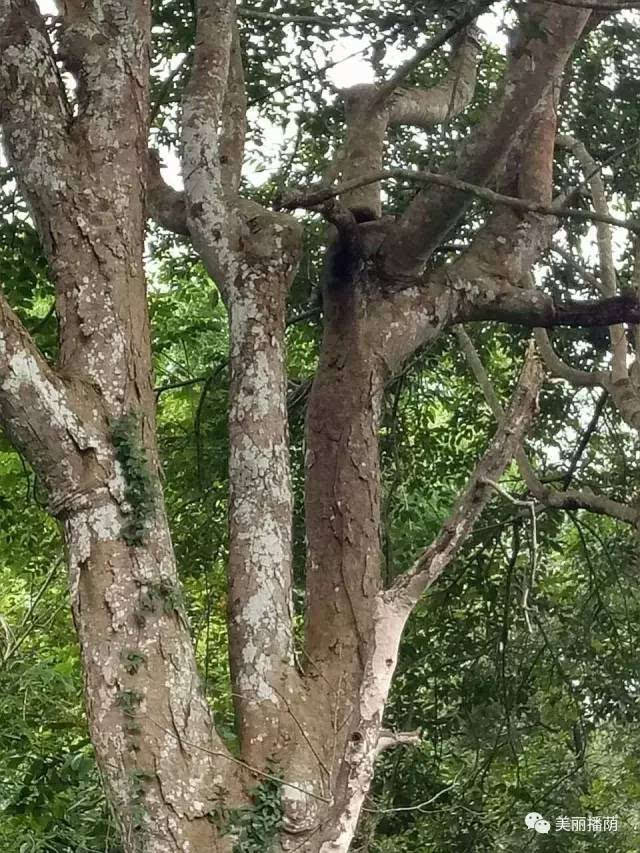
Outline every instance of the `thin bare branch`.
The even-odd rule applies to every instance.
[[[612,517],[630,524],[636,525],[640,519],[640,512],[632,507],[586,489],[577,490],[566,488],[574,468],[587,443],[607,398],[606,391],[600,398],[593,418],[582,439],[570,464],[568,474],[564,479],[565,488],[560,492],[547,487],[540,481],[521,445],[516,449],[515,456],[521,475],[531,493],[537,501],[551,508],[570,510],[581,509]],[[498,423],[504,423],[504,412],[488,375],[471,340],[462,327],[455,327],[457,335],[468,363]]]
[[[558,138],[558,143],[572,152],[580,164],[588,180],[595,209],[599,216],[609,217],[609,209],[603,180],[597,164],[583,143],[575,138],[563,135]],[[617,291],[617,281],[614,263],[611,227],[600,219],[596,224],[597,243],[601,278],[601,289],[605,296],[613,296]],[[629,377],[627,366],[627,340],[624,325],[613,325],[609,330],[612,348],[611,378],[614,383],[625,382]]]
[[[458,773],[453,782],[449,785],[439,791],[427,800],[413,805],[400,807],[379,809],[363,807],[362,811],[377,814],[389,814],[416,811],[420,811],[437,800],[456,786],[460,773]]]
[[[407,732],[398,732],[385,729],[380,732],[378,740],[377,751],[379,753],[388,749],[393,748],[399,745],[419,745],[421,742],[421,734],[419,730]]]
[[[320,796],[278,776],[271,774],[236,757],[227,751],[215,750],[211,750],[199,744],[186,740],[164,726],[147,714],[146,717],[156,727],[164,732],[172,738],[179,740],[181,746],[186,746],[210,756],[221,758],[243,768],[256,776],[273,781],[298,791],[316,800],[323,802],[330,802],[327,798]]]
[[[387,179],[403,180],[445,187],[469,194],[495,205],[504,205],[516,210],[561,218],[572,218],[582,221],[601,222],[620,227],[636,233],[640,233],[640,221],[599,214],[595,211],[564,207],[561,200],[548,205],[495,192],[485,187],[467,182],[449,175],[395,168],[378,172],[345,182],[338,186],[311,188],[310,192],[302,194],[288,195],[278,201],[278,207],[285,209],[314,209],[326,201],[360,187]]]
[[[485,284],[485,280],[478,276],[475,284],[462,281],[452,278],[451,287],[460,289],[461,299],[455,314],[455,322],[468,321],[493,320],[544,329],[560,326],[592,328],[627,322],[640,323],[640,303],[635,294],[629,293],[603,300],[583,301],[578,300],[562,303],[554,303],[550,296],[537,290],[526,290],[501,283],[497,285],[490,279],[486,279],[486,289],[480,290],[480,283]],[[596,373],[591,380],[588,373],[581,382],[577,373],[574,377],[578,384],[594,385],[602,384]]]
[[[346,29],[349,25],[343,20],[334,19],[323,16],[309,15],[282,15],[277,13],[248,8],[240,5],[237,9],[237,13],[239,17],[248,18],[253,18],[275,22],[282,25],[290,23],[299,24],[307,24],[329,29],[334,28]]]
[[[537,396],[543,380],[543,372],[541,362],[530,345],[523,370],[502,424],[470,478],[469,484],[434,541],[417,559],[409,571],[399,577],[388,593],[389,598],[412,604],[416,602],[425,590],[431,586],[454,558],[488,502],[491,491],[490,482],[498,481],[523,438],[535,414],[537,406]]]
[[[389,97],[403,82],[426,58],[434,53],[462,30],[473,22],[479,15],[487,10],[496,0],[477,0],[462,14],[453,21],[450,25],[421,48],[406,62],[381,86],[376,95],[375,106],[379,107],[385,103]]]

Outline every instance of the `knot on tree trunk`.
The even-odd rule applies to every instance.
[[[311,787],[310,783],[304,783],[299,786],[283,785],[281,797],[283,817],[283,828],[289,835],[298,835],[310,831],[316,827],[318,822],[318,802],[311,793],[306,792],[303,787]]]
[[[106,486],[97,484],[92,484],[51,496],[47,507],[52,515],[61,521],[81,512],[85,512],[90,509],[95,510],[100,507],[113,503],[113,498]]]

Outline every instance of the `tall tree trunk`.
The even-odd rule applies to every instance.
[[[405,623],[421,595],[445,570],[478,518],[534,415],[542,370],[531,355],[500,427],[440,532],[388,590],[381,582],[379,428],[385,381],[419,347],[462,320],[496,319],[532,326],[614,323],[640,315],[636,300],[611,298],[595,306],[556,306],[548,296],[519,286],[548,242],[556,220],[516,205],[491,217],[455,263],[437,264],[433,253],[470,205],[468,187],[425,189],[398,219],[381,218],[380,178],[362,173],[381,167],[388,127],[409,124],[428,128],[463,111],[473,94],[480,42],[473,28],[459,34],[444,81],[427,90],[402,85],[417,59],[380,86],[357,87],[348,94],[346,145],[329,172],[349,182],[344,192],[323,186],[324,197],[288,204],[320,210],[336,227],[324,296],[324,336],[306,424],[307,611],[303,647],[296,656],[292,607],[291,488],[287,432],[285,315],[287,295],[303,250],[299,220],[239,197],[247,105],[234,1],[198,0],[192,63],[182,111],[183,193],[164,186],[157,157],[148,151],[150,12],[147,0],[64,2],[55,45],[34,0],[0,0],[0,116],[7,155],[44,247],[56,293],[61,358],[55,368],[48,365],[4,298],[0,295],[0,421],[49,490],[51,512],[64,526],[73,614],[81,647],[90,733],[127,853],[200,853],[231,850],[252,818],[263,845],[303,853],[348,853],[381,750],[418,741],[418,734],[386,731],[382,721]],[[155,436],[155,416],[144,262],[146,213],[189,240],[222,293],[231,322],[229,635],[231,675],[241,754],[231,755],[216,732],[201,686],[184,611],[164,505]],[[523,28],[520,53],[513,57],[487,120],[469,134],[452,174],[485,185],[516,163],[519,178],[549,198],[555,126],[548,113],[551,94],[591,13],[582,8],[530,3],[536,26]],[[272,785],[268,810],[282,819],[268,827],[251,796],[256,783]],[[528,152],[523,140],[530,131],[541,144]],[[60,66],[75,78],[75,90],[66,89]]]

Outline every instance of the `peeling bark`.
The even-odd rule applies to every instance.
[[[468,205],[468,191],[439,185],[422,191],[401,217],[359,223],[347,208],[364,204],[377,216],[382,212],[379,181],[352,189],[322,210],[337,226],[335,251],[347,262],[325,282],[323,342],[308,409],[305,502],[307,541],[305,648],[294,649],[291,562],[292,499],[286,409],[285,306],[303,245],[299,222],[239,196],[247,107],[235,5],[227,0],[198,0],[194,61],[182,107],[183,193],[163,183],[157,156],[148,150],[150,8],[145,0],[64,3],[60,60],[78,84],[75,94],[64,90],[38,7],[29,0],[0,0],[0,114],[7,155],[39,233],[54,281],[60,328],[60,363],[49,367],[4,299],[0,299],[0,423],[15,445],[23,451],[49,491],[51,513],[62,523],[68,557],[71,604],[82,653],[90,731],[109,797],[120,824],[126,853],[200,853],[231,850],[234,829],[209,819],[223,809],[247,806],[249,790],[276,760],[283,774],[281,851],[348,853],[381,750],[417,740],[420,735],[386,730],[382,721],[404,627],[421,593],[447,568],[490,497],[489,482],[499,479],[532,419],[542,371],[531,357],[502,424],[440,533],[390,589],[382,589],[379,430],[385,380],[418,348],[462,320],[497,319],[530,326],[591,325],[640,319],[637,301],[610,293],[599,303],[556,305],[543,293],[521,286],[555,231],[557,220],[525,202],[550,203],[555,129],[551,95],[591,13],[582,9],[532,4],[546,38],[531,37],[514,57],[487,121],[473,132],[453,168],[455,178],[484,185],[495,175],[526,203],[519,209],[498,205],[467,251],[449,265],[425,266]],[[229,658],[241,755],[232,757],[217,734],[202,692],[184,612],[159,478],[143,252],[146,215],[189,240],[223,295],[230,319]],[[468,30],[457,39],[444,80],[428,90],[396,85],[403,76],[345,92],[347,137],[327,177],[356,182],[382,167],[387,130],[394,125],[434,126],[462,112],[473,97],[479,50],[476,31]],[[125,472],[127,453],[145,461],[140,470]],[[628,387],[610,391],[627,400]]]

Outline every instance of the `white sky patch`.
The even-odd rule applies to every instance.
[[[367,53],[363,52],[361,40],[354,38],[343,38],[336,41],[332,60],[341,63],[329,71],[327,75],[330,81],[338,88],[347,88],[354,85],[370,83],[374,83],[374,73],[371,64],[367,58]],[[506,48],[507,38],[503,28],[506,3],[498,3],[494,11],[481,15],[477,23],[487,39],[502,49]],[[398,67],[410,57],[410,53],[392,48],[386,51],[386,61],[394,68]]]
[[[335,87],[342,89],[361,84],[374,82],[374,70],[368,58],[370,51],[363,48],[362,41],[355,38],[336,38],[330,55],[325,58],[326,63],[336,63],[327,73],[327,78]],[[260,185],[268,172],[264,165],[265,160],[273,160],[277,169],[280,164],[280,155],[287,145],[292,145],[296,132],[296,124],[293,117],[301,105],[292,102],[290,108],[292,119],[285,130],[280,126],[259,119],[263,129],[263,140],[252,164],[251,151],[248,151],[243,174],[253,184]],[[506,2],[497,3],[494,11],[482,15],[478,20],[478,24],[488,40],[504,51],[507,41],[504,27]],[[179,155],[176,151],[162,148],[161,153],[163,163],[162,176],[174,189],[182,189]],[[386,53],[386,61],[394,70],[411,56],[411,52],[392,49]],[[167,75],[175,68],[173,64],[167,67]],[[175,62],[182,61],[180,56]]]

